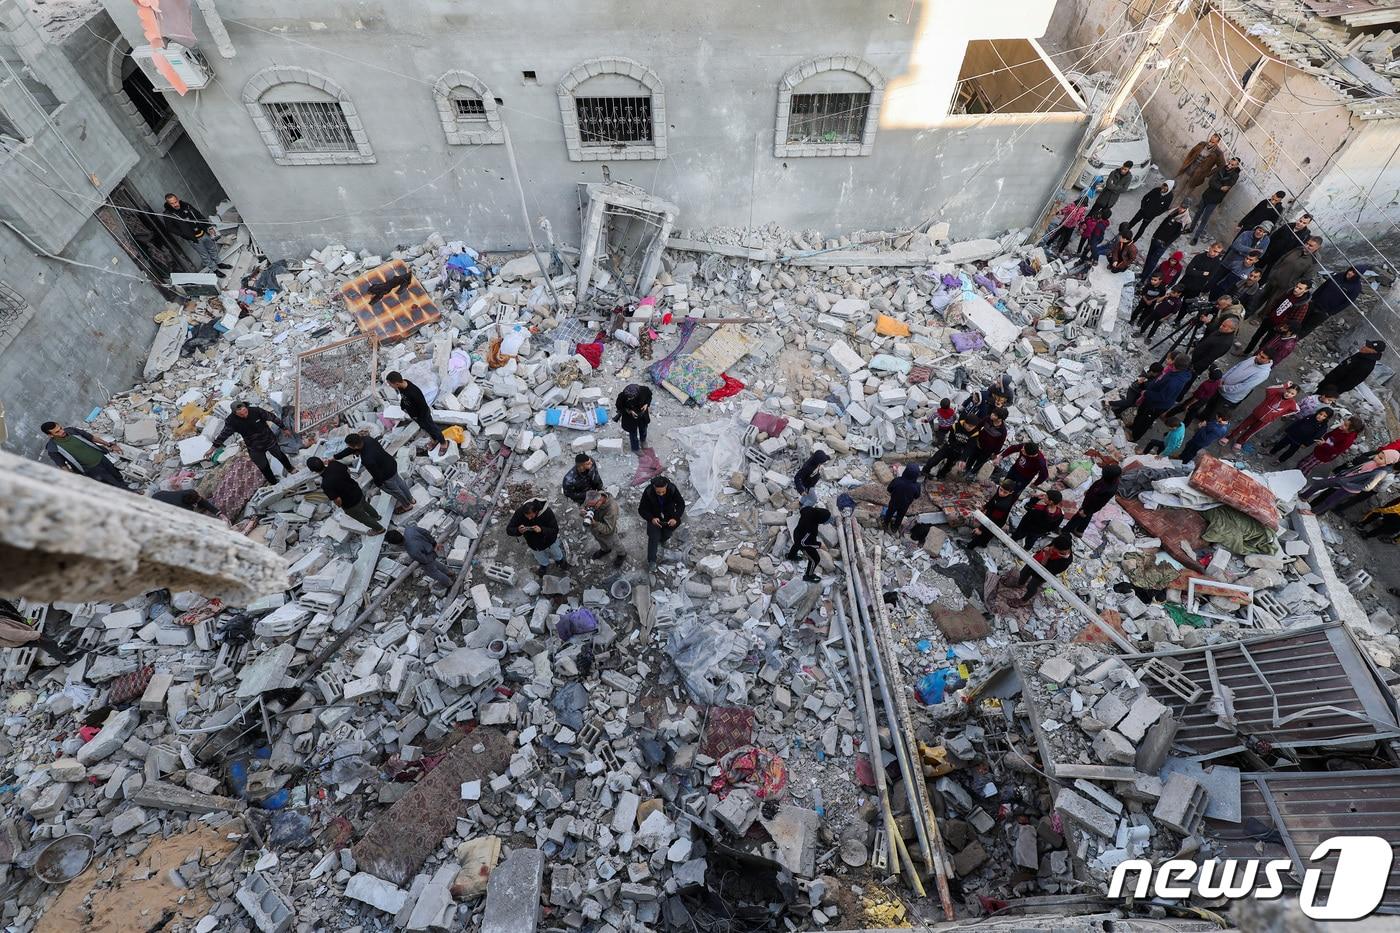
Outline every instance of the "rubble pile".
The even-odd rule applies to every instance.
[[[497,262],[440,236],[381,257],[333,245],[241,289],[167,310],[145,383],[93,410],[90,429],[120,441],[119,469],[144,488],[199,488],[244,533],[283,557],[288,590],[241,607],[164,589],[124,602],[32,606],[50,635],[83,651],[74,664],[11,651],[5,745],[15,791],[7,800],[5,924],[34,930],[49,904],[48,885],[28,870],[47,841],[81,832],[97,840],[85,910],[145,864],[149,849],[211,830],[233,846],[209,862],[199,845],[170,873],[169,929],[220,930],[682,929],[741,918],[759,928],[853,927],[939,918],[938,874],[960,916],[990,913],[1016,897],[1083,891],[1127,857],[1170,857],[1209,811],[1199,783],[1182,772],[1161,780],[1174,715],[1080,611],[1049,589],[1030,606],[1010,606],[1002,593],[1022,560],[998,541],[974,553],[959,541],[991,489],[985,476],[929,484],[911,512],[923,543],[872,531],[892,476],[931,453],[933,411],[1005,376],[1015,391],[1007,423],[1013,440],[1040,442],[1070,505],[1111,458],[1125,462],[1124,490],[1085,533],[1065,581],[1117,635],[1153,654],[1344,619],[1383,669],[1400,649],[1389,622],[1342,598],[1326,528],[1294,508],[1299,476],[1137,458],[1103,402],[1142,368],[1114,337],[1125,281],[1097,270],[1082,283],[1037,249],[987,239],[947,244],[947,231],[840,238],[770,229],[686,234],[668,253],[651,295],[606,328],[584,323],[602,299],[575,300],[573,272],[550,256],[547,283],[533,255]],[[335,457],[350,430],[372,434],[397,461],[418,505],[394,515],[387,494],[370,494],[381,521],[427,530],[459,585],[434,592],[405,555],[331,505],[305,466],[267,487],[236,444],[214,448],[234,401],[249,400],[295,422],[304,353],[361,335],[343,287],[389,262],[402,262],[435,305],[434,317],[379,347],[346,407],[278,441],[292,458]],[[892,751],[872,748],[861,716],[862,659],[853,653],[836,527],[821,526],[820,583],[786,559],[800,501],[792,473],[816,449],[832,455],[813,494],[826,505],[848,495],[868,549],[885,549],[878,589],[893,621],[889,689],[906,698],[947,866],[919,865],[929,898],[911,899],[880,816],[883,769],[895,826],[917,857],[915,819]],[[586,451],[621,507],[625,563],[589,559],[595,543],[559,478]],[[636,502],[643,482],[664,472],[688,501],[684,523],[649,574]],[[538,496],[555,511],[569,559],[542,570],[503,525],[514,508]],[[609,413],[618,390],[657,376],[650,445],[637,458]],[[420,385],[452,442],[439,453],[382,384],[391,369]],[[1198,488],[1201,470],[1226,470],[1256,498]],[[1236,512],[1220,536],[1235,548],[1200,538],[1212,509]],[[719,359],[744,391],[726,395],[701,363]],[[1064,777],[1046,756],[1058,763],[1096,761],[1104,773]],[[768,262],[733,254],[732,246],[773,254]],[[1262,501],[1274,524],[1243,511]]]

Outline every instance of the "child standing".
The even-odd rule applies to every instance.
[[[1333,412],[1330,407],[1324,406],[1313,411],[1311,415],[1301,415],[1292,420],[1270,448],[1270,453],[1282,462],[1287,462],[1303,447],[1313,443],[1324,435]]]
[[[949,398],[944,398],[940,401],[939,406],[929,420],[934,430],[934,440],[937,447],[942,447],[946,442],[957,420],[957,414]]]
[[[1149,441],[1144,447],[1143,453],[1150,454],[1156,452],[1166,457],[1175,456],[1182,448],[1185,442],[1186,426],[1180,416],[1172,415],[1163,420],[1168,429],[1166,435],[1162,438]]]
[[[1278,420],[1296,413],[1299,409],[1296,399],[1299,389],[1289,381],[1266,389],[1265,399],[1252,410],[1248,417],[1233,428],[1227,436],[1236,451],[1242,450],[1244,444],[1259,431]]]
[[[1180,460],[1188,463],[1193,461],[1198,452],[1209,447],[1225,437],[1229,429],[1229,414],[1225,412],[1218,412],[1213,417],[1202,422],[1181,453]]]
[[[1306,475],[1321,465],[1335,460],[1351,448],[1364,427],[1364,423],[1356,415],[1346,418],[1341,426],[1328,433],[1298,465],[1298,469]]]

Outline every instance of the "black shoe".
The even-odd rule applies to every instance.
[[[218,268],[224,270],[228,270],[232,269],[232,265],[227,263],[221,263],[223,262],[217,264]]]
[[[613,566],[616,568],[620,568],[626,560],[626,556],[625,553],[618,553],[613,559]]]
[[[564,559],[562,559],[557,562],[557,566],[561,569],[566,570],[570,569],[570,565],[568,561]]]
[[[802,579],[806,582],[812,583],[816,583],[820,582],[820,577],[815,575],[807,574],[809,575],[804,575]]]
[[[547,568],[542,566],[537,566],[535,572],[537,577],[541,577],[541,578],[545,575]]]
[[[600,559],[612,552],[607,548],[603,548],[590,555],[591,559]]]

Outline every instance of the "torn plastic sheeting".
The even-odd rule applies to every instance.
[[[743,433],[731,421],[715,421],[693,426],[681,434],[681,442],[685,449],[689,463],[690,481],[696,492],[695,501],[686,504],[690,514],[703,514],[716,510],[723,489],[727,486],[729,476],[743,467],[744,460],[741,440]]]
[[[668,635],[665,650],[675,665],[687,690],[697,701],[706,705],[724,705],[741,704],[747,700],[751,678],[738,669],[751,652],[762,649],[752,635],[730,630],[716,622],[704,622],[692,617],[677,624]]]
[[[871,371],[891,372],[908,375],[913,365],[911,360],[901,358],[888,354],[877,354],[866,364]]]

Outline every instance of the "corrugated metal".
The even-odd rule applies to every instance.
[[[1400,735],[1394,700],[1379,681],[1372,665],[1341,624],[1332,624],[1285,632],[1208,647],[1156,654],[1184,662],[1184,674],[1203,688],[1203,694],[1189,706],[1156,682],[1147,682],[1152,695],[1172,708],[1181,725],[1175,741],[1201,759],[1220,757],[1243,748],[1241,736],[1216,725],[1217,717],[1206,709],[1212,695],[1211,658],[1220,683],[1232,690],[1238,732],[1257,736],[1279,747],[1294,748],[1370,741]],[[1147,656],[1132,658],[1135,667]],[[1275,716],[1285,724],[1276,727]]]
[[[1400,839],[1400,770],[1249,774],[1242,775],[1241,796],[1243,822],[1237,825],[1208,819],[1206,833],[1221,846],[1223,856],[1241,858],[1289,858],[1295,865],[1295,882],[1301,880],[1303,868],[1321,868],[1323,879],[1318,891],[1329,891],[1336,864],[1335,856],[1314,864],[1305,861],[1321,841],[1336,835],[1375,835],[1392,841]],[[1400,859],[1394,860],[1381,909],[1382,913],[1400,913]]]

